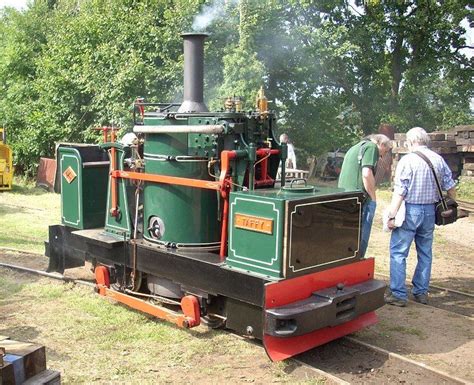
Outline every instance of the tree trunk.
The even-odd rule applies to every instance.
[[[391,113],[397,113],[399,104],[399,95],[400,85],[402,78],[403,69],[402,67],[403,53],[402,53],[404,37],[402,33],[399,33],[396,38],[392,55],[391,71],[392,73],[391,90],[391,94],[390,105]]]

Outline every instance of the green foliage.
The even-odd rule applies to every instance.
[[[461,177],[460,180],[459,184],[457,186],[457,197],[462,200],[473,202],[474,202],[474,182],[465,180]]]
[[[362,135],[376,131],[380,122],[392,123],[400,132],[418,124],[430,130],[446,129],[458,124],[471,124],[474,120],[469,104],[474,96],[472,79],[474,59],[466,57],[464,31],[460,21],[473,15],[467,0],[452,0],[436,3],[410,0],[402,2],[358,1],[351,3],[335,0],[320,2],[296,0],[216,0],[212,1],[196,0],[34,0],[26,11],[20,12],[7,8],[0,11],[0,123],[8,127],[17,170],[33,174],[40,156],[54,156],[55,141],[97,141],[99,136],[90,130],[94,127],[113,124],[126,130],[131,128],[130,104],[140,95],[150,101],[180,101],[182,92],[182,44],[179,36],[182,31],[188,31],[198,13],[213,5],[219,10],[206,28],[211,33],[206,50],[205,98],[212,109],[220,109],[224,98],[231,95],[244,97],[246,109],[252,109],[257,90],[264,85],[272,106],[280,116],[280,130],[289,133],[298,150],[313,154],[349,146]]]
[[[143,96],[152,101],[175,99],[181,82],[181,42],[177,37],[190,23],[191,17],[197,10],[197,2],[182,0],[171,3],[165,0],[152,2],[89,0],[78,3],[74,1],[61,1],[51,8],[39,0],[23,14],[10,10],[5,11],[0,23],[2,34],[2,52],[6,53],[0,59],[0,78],[4,78],[0,111],[0,120],[8,126],[17,169],[31,173],[36,170],[39,156],[54,156],[55,141],[96,141],[99,137],[89,129],[102,125],[113,125],[130,128],[131,116],[128,108],[137,96]]]
[[[254,108],[254,103],[257,91],[263,83],[263,79],[265,75],[265,69],[263,63],[258,59],[257,54],[254,50],[254,45],[252,39],[252,30],[259,22],[259,16],[262,12],[261,7],[246,0],[241,0],[238,5],[239,15],[239,37],[238,42],[227,47],[224,52],[223,62],[224,78],[222,84],[218,90],[217,100],[221,101],[230,96],[236,95],[242,97],[244,101],[244,108],[250,110]]]

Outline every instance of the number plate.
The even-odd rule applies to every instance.
[[[273,219],[252,216],[236,213],[234,217],[234,227],[259,232],[267,234],[273,234]]]

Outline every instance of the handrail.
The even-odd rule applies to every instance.
[[[163,134],[186,133],[215,134],[219,134],[224,132],[224,125],[175,125],[155,126],[137,125],[133,127],[133,132],[138,133],[152,133]]]

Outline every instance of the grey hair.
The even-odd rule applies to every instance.
[[[392,143],[390,139],[386,135],[382,134],[374,134],[367,136],[367,140],[368,139],[378,145],[381,145],[387,148],[392,148]]]
[[[415,144],[422,145],[428,145],[430,141],[430,139],[427,133],[423,128],[419,127],[414,127],[409,130],[406,135],[407,145],[411,146]]]
[[[284,143],[288,142],[289,138],[287,134],[286,133],[282,133],[279,138],[280,142],[281,143],[286,142]]]

